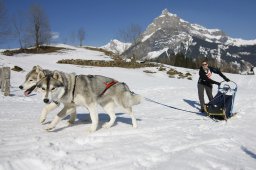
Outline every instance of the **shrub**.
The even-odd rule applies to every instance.
[[[135,63],[130,62],[126,62],[122,60],[113,61],[97,60],[91,60],[73,59],[62,59],[64,60],[60,60],[56,63],[62,64],[66,64],[83,65],[93,66],[102,67],[117,67],[130,68],[134,68],[151,67],[155,67],[159,65],[152,63],[141,63],[133,62]]]
[[[149,73],[156,73],[156,72],[149,70],[145,70],[142,72]]]
[[[170,68],[168,72],[167,70],[167,73],[170,77],[170,75],[173,76],[179,73],[178,72],[178,71],[174,69]]]
[[[46,53],[57,52],[61,50],[66,49],[67,48],[58,47],[48,46],[41,46],[38,48],[32,48],[26,49],[10,50],[6,50],[3,52],[1,53],[4,55],[8,56],[12,56],[16,54],[24,53],[31,54]]]
[[[161,71],[166,71],[166,68],[162,65],[161,65],[158,70]]]
[[[14,66],[11,70],[19,72],[24,70],[22,68],[18,66]]]
[[[178,79],[182,79],[187,78],[188,80],[192,80],[192,75],[189,73],[183,74],[185,73],[179,72],[176,70],[172,68],[170,68],[168,72],[167,70],[167,74],[168,74],[170,78],[174,78],[177,77]]]

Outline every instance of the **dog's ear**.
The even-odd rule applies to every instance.
[[[53,74],[53,78],[59,81],[63,82],[62,76],[61,76],[60,72],[56,71],[54,71]]]
[[[34,66],[32,70],[36,71],[36,73],[38,73],[43,70],[39,65],[35,65],[37,66]]]
[[[39,81],[43,78],[45,77],[45,73],[43,71],[39,71],[37,78],[37,81]]]
[[[44,71],[43,70],[38,64],[36,67],[36,72],[39,73],[40,71]]]

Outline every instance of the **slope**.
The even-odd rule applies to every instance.
[[[168,78],[167,74],[163,72],[152,74],[144,73],[142,69],[104,68],[85,66],[63,65],[56,64],[57,60],[65,58],[102,59],[110,60],[101,53],[77,48],[60,53],[35,55],[26,55],[22,54],[11,57],[0,55],[0,65],[10,66],[17,65],[22,67],[27,71],[19,73],[12,71],[11,88],[12,97],[4,97],[0,95],[0,170],[23,170],[34,169],[43,170],[50,169],[54,170],[97,169],[124,169],[128,170],[155,169],[203,169],[247,169],[252,170],[256,168],[255,125],[254,121],[256,117],[255,113],[256,105],[255,89],[256,81],[255,76],[246,76],[226,74],[231,80],[235,80],[239,87],[235,104],[235,109],[239,114],[227,122],[215,122],[198,113],[198,104],[196,84],[198,79],[197,70],[190,70],[176,67],[179,71],[192,73],[193,80],[177,79]],[[44,130],[47,124],[41,125],[39,121],[39,115],[44,105],[40,96],[35,93],[29,97],[24,97],[18,87],[24,80],[26,73],[36,64],[40,64],[43,68],[54,69],[81,74],[98,74],[108,76],[127,83],[132,90],[161,104],[145,102],[133,108],[139,125],[137,129],[132,129],[130,117],[120,110],[116,110],[118,118],[115,125],[109,129],[100,128],[94,133],[88,133],[90,122],[88,111],[81,107],[77,108],[78,117],[74,126],[67,127],[67,119],[62,120],[53,132],[48,132]],[[98,108],[101,123],[108,121],[108,117],[101,108]],[[51,121],[60,108],[48,116],[47,122]],[[173,109],[167,106],[174,106],[187,111]],[[157,68],[149,68],[156,72]],[[217,76],[213,78],[220,81]]]

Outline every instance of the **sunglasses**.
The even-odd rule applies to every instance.
[[[202,63],[203,66],[209,65],[206,63]]]

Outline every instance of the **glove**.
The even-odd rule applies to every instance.
[[[216,85],[220,86],[221,83],[220,82],[216,82]]]
[[[223,79],[227,82],[231,81],[227,78]]]

